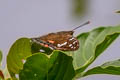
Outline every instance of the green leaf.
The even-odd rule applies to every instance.
[[[0,65],[2,61],[2,51],[0,51]]]
[[[111,61],[107,62],[102,65],[89,70],[82,75],[85,76],[96,74],[109,74],[116,75],[120,75],[120,58],[119,60]]]
[[[76,71],[76,75],[79,75],[80,77],[79,73],[80,75],[82,71],[83,72],[95,59],[106,49],[107,49],[110,44],[119,36],[120,30],[120,26],[115,26],[117,27],[101,27],[93,30],[89,32],[83,33],[81,34],[77,37],[80,43],[80,48],[76,51],[73,53],[72,53],[68,55],[72,55],[73,59],[73,64],[74,68]]]
[[[68,56],[63,53],[59,51],[54,51],[51,55],[47,55],[42,53],[38,53],[34,54],[30,57],[28,57],[25,64],[24,63],[23,71],[22,69],[19,75],[20,79],[21,80],[72,80],[72,77],[73,79],[75,73],[73,68],[72,61],[72,57]]]
[[[26,38],[21,38],[19,39],[14,43],[10,49],[8,54],[7,57],[7,67],[9,72],[11,76],[11,77],[15,78],[15,74],[18,74],[19,72],[23,67],[23,62],[24,64],[23,60],[24,60],[29,56],[32,54],[31,51],[31,46],[30,39]]]

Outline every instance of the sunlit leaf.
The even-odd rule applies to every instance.
[[[73,65],[76,71],[76,73],[79,77],[81,75],[81,71],[82,73],[97,57],[106,49],[107,49],[110,44],[119,36],[120,30],[120,26],[115,26],[117,27],[101,27],[93,30],[89,32],[80,34],[78,37],[77,37],[80,43],[80,47],[79,50],[78,50],[73,53],[71,52],[70,56],[71,54],[73,58]]]
[[[83,76],[86,76],[96,74],[109,74],[116,75],[120,75],[120,58],[119,60],[111,61],[107,62],[102,65],[89,70],[86,72],[85,72]]]
[[[2,51],[0,51],[0,64],[2,60]]]
[[[8,71],[9,71],[11,76],[14,78],[15,78],[15,74],[18,74],[21,69],[23,68],[23,64],[26,58],[32,54],[31,51],[31,46],[30,39],[26,38],[22,38],[20,39],[19,39],[14,43],[10,49],[10,50],[7,56],[7,65]]]

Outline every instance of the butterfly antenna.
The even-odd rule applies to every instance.
[[[90,21],[88,21],[79,26],[73,29],[72,31],[74,31],[79,28],[84,26],[90,23]]]

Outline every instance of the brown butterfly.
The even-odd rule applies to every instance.
[[[79,47],[79,42],[76,37],[73,36],[74,31],[80,27],[84,26],[85,25],[91,23],[89,21],[77,27],[72,30],[68,31],[62,31],[54,33],[50,33],[46,35],[41,36],[36,38],[30,38],[33,40],[31,41],[41,45],[45,47],[48,47],[52,49],[52,50],[56,50],[69,51],[74,51],[78,49]]]

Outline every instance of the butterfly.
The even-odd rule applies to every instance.
[[[32,42],[33,42],[40,45],[44,47],[47,47],[53,50],[57,50],[68,51],[74,51],[78,49],[79,47],[79,42],[76,37],[73,36],[75,30],[85,25],[91,23],[89,22],[90,21],[86,22],[83,24],[77,27],[72,30],[68,31],[62,31],[54,33],[49,33],[49,34],[34,38],[31,38]]]

